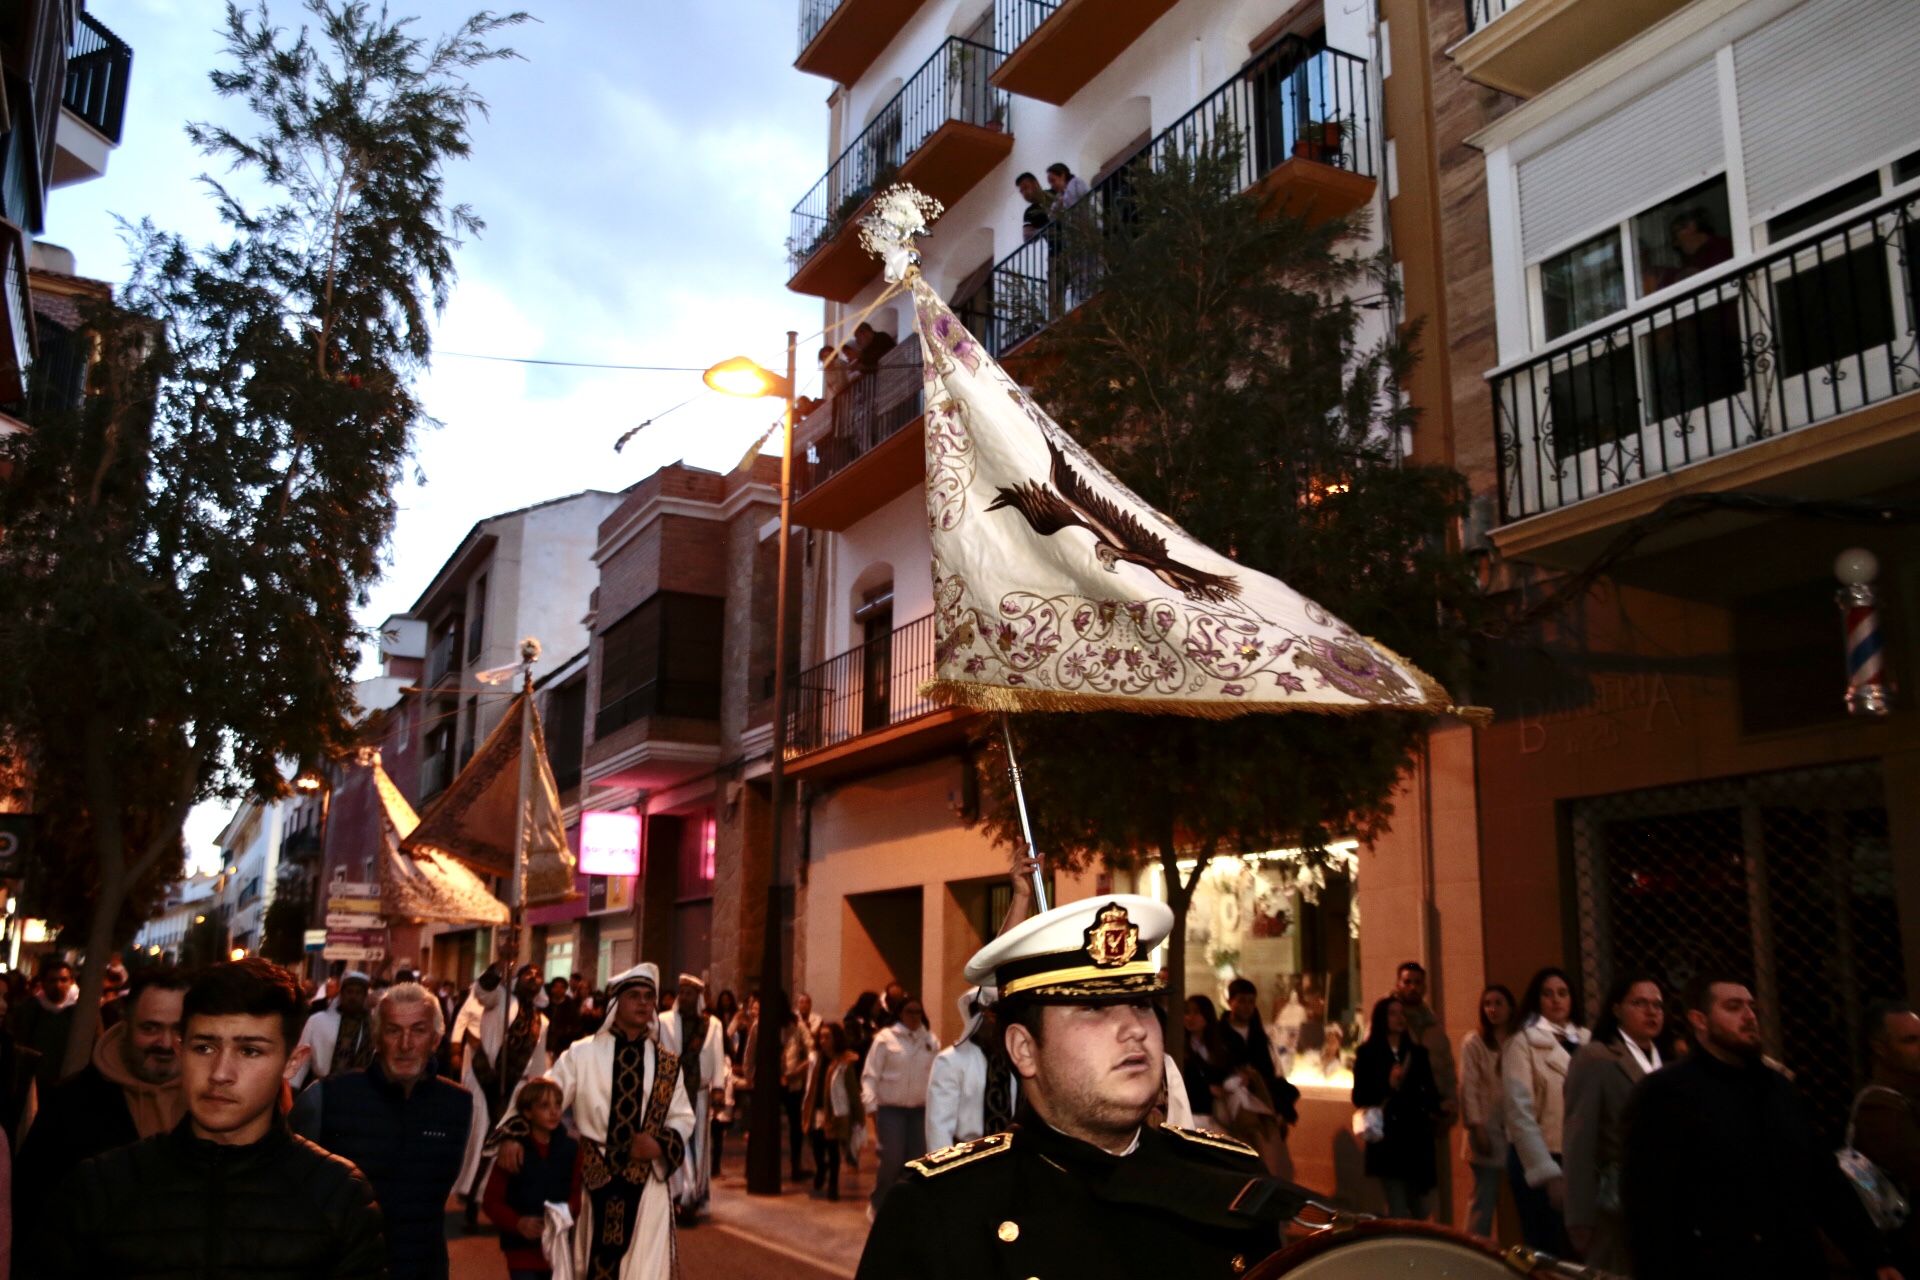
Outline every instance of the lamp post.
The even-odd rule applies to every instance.
[[[786,747],[786,667],[791,495],[797,331],[787,331],[786,376],[776,375],[741,355],[711,366],[703,376],[707,386],[724,394],[749,398],[777,396],[784,400],[777,550],[771,762],[771,827],[762,959],[759,1033],[756,1046],[747,1159],[747,1188],[751,1194],[778,1195],[781,1189],[780,1151],[782,1044],[788,1003],[781,976],[779,882],[784,810],[784,758]]]

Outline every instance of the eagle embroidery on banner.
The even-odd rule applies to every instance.
[[[985,509],[990,512],[1008,507],[1021,513],[1037,535],[1051,536],[1071,527],[1086,530],[1094,536],[1093,553],[1106,571],[1116,573],[1121,560],[1139,565],[1190,599],[1220,602],[1239,596],[1237,578],[1194,568],[1170,557],[1165,539],[1149,530],[1138,518],[1084,483],[1049,437],[1051,487],[1042,481],[1030,480],[999,488],[995,499]]]

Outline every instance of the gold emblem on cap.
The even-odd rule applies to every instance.
[[[1131,922],[1125,907],[1117,903],[1111,903],[1100,910],[1085,934],[1085,949],[1094,966],[1100,969],[1117,968],[1130,963],[1137,953],[1139,944],[1139,927]]]
[[[1014,1243],[1020,1235],[1020,1229],[1017,1223],[1011,1220],[1007,1220],[1000,1223],[997,1229],[997,1235],[999,1240],[1006,1243]]]

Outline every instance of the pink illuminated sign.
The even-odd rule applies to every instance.
[[[580,872],[591,875],[612,876],[636,876],[639,872],[641,841],[641,817],[635,813],[587,811],[580,816]]]

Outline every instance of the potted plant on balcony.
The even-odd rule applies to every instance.
[[[1338,119],[1308,120],[1302,127],[1293,147],[1293,157],[1310,159],[1323,164],[1337,164],[1342,153],[1343,123]]]

